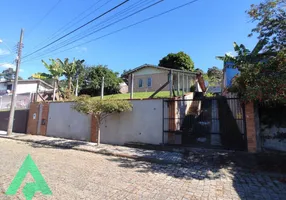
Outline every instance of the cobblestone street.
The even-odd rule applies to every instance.
[[[0,188],[1,190],[0,199],[25,199],[21,191],[25,184],[33,180],[31,175],[27,175],[16,196],[5,196],[4,194],[20,167],[26,156],[30,154],[46,181],[53,193],[53,196],[44,196],[38,192],[33,199],[142,199],[228,199],[286,199],[286,185],[266,175],[253,174],[241,171],[236,171],[229,167],[210,166],[189,163],[183,167],[172,165],[164,165],[134,160],[67,149],[63,149],[47,146],[38,145],[0,138],[0,148],[1,152],[0,159]]]

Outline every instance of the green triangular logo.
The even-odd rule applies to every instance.
[[[7,191],[6,190],[6,195],[15,195],[25,178],[28,172],[30,172],[30,173],[35,181],[36,182],[28,183],[26,184],[23,189],[23,193],[26,199],[27,200],[32,200],[32,199],[36,192],[40,191],[43,195],[52,195],[52,193],[50,189],[44,179],[30,155],[28,155],[14,178]]]

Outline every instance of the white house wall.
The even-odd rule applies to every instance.
[[[3,94],[1,93],[5,94],[7,90],[7,86],[6,83],[0,83],[0,94]]]
[[[133,142],[137,142],[151,144],[161,144],[163,139],[162,135],[163,131],[163,115],[162,117],[163,109],[163,100],[160,99],[156,100],[132,100],[133,107],[132,111],[112,115],[107,118],[101,125],[101,141],[102,143],[123,145],[124,143]]]
[[[50,136],[63,138],[81,140],[90,141],[91,116],[82,114],[76,111],[71,108],[72,104],[71,102],[67,102],[65,103],[50,103],[49,112],[47,131],[47,136]]]
[[[163,101],[162,99],[155,99],[153,100],[132,100],[133,109],[129,112],[125,112],[111,115],[104,120],[100,127],[101,129],[101,143],[122,145],[129,142],[135,142],[151,144],[161,144],[163,140]],[[90,141],[91,127],[91,115],[84,115],[71,109],[72,103],[70,102],[65,102],[63,103],[50,103],[47,131],[47,136],[50,136],[62,138]],[[168,125],[167,121],[164,125]]]
[[[27,84],[18,84],[17,87],[17,94],[26,93],[35,93],[37,89],[37,83],[31,83]]]

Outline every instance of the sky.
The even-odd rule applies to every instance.
[[[27,78],[37,72],[47,72],[41,61],[42,59],[48,62],[50,58],[84,59],[87,65],[106,65],[115,72],[121,73],[125,70],[132,69],[145,64],[158,64],[160,59],[168,54],[183,51],[191,57],[195,64],[195,68],[199,68],[205,71],[212,66],[223,67],[223,63],[215,58],[233,51],[233,42],[244,45],[251,50],[257,42],[256,36],[249,39],[248,35],[255,26],[245,12],[253,4],[258,4],[262,0],[199,0],[185,7],[105,37],[100,37],[122,28],[138,22],[186,3],[191,0],[165,0],[158,4],[106,28],[102,28],[136,11],[159,0],[131,0],[101,17],[101,15],[124,0],[16,0],[3,0],[0,7],[0,41],[0,72],[8,67],[14,66],[13,61],[16,57],[16,46],[20,36],[20,29],[24,28],[24,41],[23,56],[20,73],[20,77]],[[96,17],[100,17],[91,23],[45,48],[35,53],[34,52],[51,43]],[[74,40],[78,40],[68,46],[61,47]],[[96,32],[88,37],[83,37],[93,31]],[[85,43],[93,39],[97,39],[92,42]]]

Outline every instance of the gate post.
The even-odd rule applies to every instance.
[[[254,153],[257,152],[257,143],[256,132],[255,117],[254,110],[254,106],[253,102],[252,102],[245,104],[245,108],[246,122],[246,130],[247,142],[247,146],[248,152]]]

